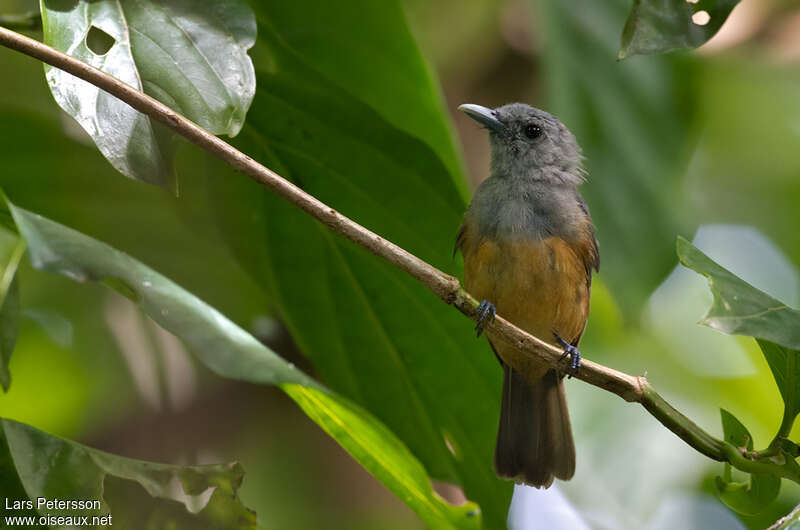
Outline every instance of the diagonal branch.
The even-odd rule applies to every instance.
[[[60,52],[40,42],[9,30],[0,26],[0,44],[72,74],[106,91],[186,138],[191,142],[221,159],[256,182],[269,188],[336,232],[413,276],[444,302],[453,306],[469,318],[475,320],[477,303],[461,286],[458,279],[443,272],[336,211],[238,150],[153,98],[85,63]],[[800,482],[800,475],[769,460],[752,460],[731,444],[711,436],[664,400],[649,384],[644,376],[636,377],[584,359],[577,378],[613,393],[627,401],[639,403],[659,421],[693,448],[712,459],[725,462],[745,471],[767,473]],[[562,358],[561,350],[523,331],[498,315],[487,328],[524,352],[556,367]]]

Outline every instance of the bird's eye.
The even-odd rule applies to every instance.
[[[526,136],[531,139],[538,138],[542,133],[542,129],[538,126],[530,124],[526,126],[524,131]]]

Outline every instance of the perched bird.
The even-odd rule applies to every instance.
[[[496,312],[529,333],[564,349],[564,357],[570,359],[566,369],[576,374],[581,361],[577,347],[588,318],[592,269],[599,270],[599,256],[592,218],[578,187],[584,181],[581,152],[572,133],[553,115],[525,104],[515,103],[492,109],[467,103],[458,108],[483,125],[489,132],[491,151],[491,172],[475,192],[457,236],[456,247],[464,257],[464,286],[479,301],[478,336]],[[527,355],[487,331],[489,342],[500,362],[504,375],[502,403],[494,463],[499,476],[536,487],[549,487],[555,478],[569,480],[575,471],[575,452],[563,385],[564,374]]]

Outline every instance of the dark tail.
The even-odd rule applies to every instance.
[[[531,386],[520,374],[504,364],[504,378],[502,404],[495,454],[495,466],[498,476],[536,487],[550,487],[555,477],[565,481],[573,477],[575,467],[575,452],[562,380],[554,370],[549,370],[542,379]]]

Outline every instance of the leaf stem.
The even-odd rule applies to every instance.
[[[0,275],[0,305],[3,303],[10,287],[22,258],[27,247],[26,241],[20,236],[10,256],[5,268]]]
[[[346,217],[225,142],[206,131],[170,108],[145,94],[89,65],[60,52],[38,41],[0,27],[0,44],[70,73],[104,90],[171,129],[260,184],[267,187],[334,231],[401,269],[419,281],[446,303],[453,306],[469,318],[476,320],[477,301],[462,288],[458,279],[439,270],[407,251]],[[800,482],[800,472],[790,472],[789,467],[767,462],[750,460],[731,444],[714,438],[674,408],[653,389],[644,377],[636,377],[584,359],[577,378],[617,395],[629,402],[638,402],[662,424],[696,450],[715,460],[726,462],[743,471],[774,474]],[[527,354],[556,368],[561,361],[563,351],[518,328],[499,315],[486,326],[491,331]]]
[[[696,450],[714,460],[725,461],[724,452],[725,442],[717,439],[710,435],[681,413],[660,396],[647,381],[642,381],[642,398],[639,403],[664,425]]]

